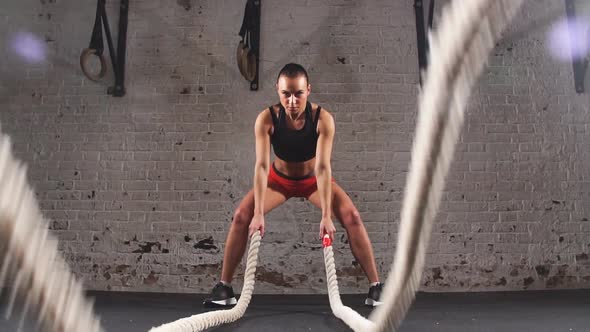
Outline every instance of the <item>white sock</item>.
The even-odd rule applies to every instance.
[[[220,281],[221,283],[226,286],[231,287],[231,284],[225,281],[221,280]]]
[[[371,287],[376,286],[381,283],[379,282],[375,282],[370,284]]]

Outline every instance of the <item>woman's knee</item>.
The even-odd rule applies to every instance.
[[[341,221],[343,225],[346,229],[358,227],[362,226],[362,220],[360,214],[356,208],[348,208],[343,211],[341,215]]]
[[[235,212],[233,218],[233,224],[240,227],[248,227],[251,221],[252,217],[252,213],[246,209],[240,208],[238,208]]]

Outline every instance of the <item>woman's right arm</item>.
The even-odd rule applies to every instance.
[[[270,163],[270,130],[272,126],[272,121],[267,110],[260,113],[257,118],[255,124],[256,159],[254,170],[254,177],[253,181],[254,185],[254,216],[250,228],[249,235],[260,229],[262,236],[264,233],[264,202]]]

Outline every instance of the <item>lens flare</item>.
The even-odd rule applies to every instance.
[[[580,18],[569,20],[566,19],[556,22],[549,31],[548,36],[548,43],[547,43],[550,54],[555,58],[562,61],[570,61],[573,59],[580,59],[585,57],[589,54],[590,42],[590,18],[586,17],[580,17]]]
[[[19,32],[14,34],[12,37],[11,47],[13,51],[22,58],[29,62],[36,63],[40,62],[44,60],[46,56],[46,45],[40,38],[33,34],[28,32]]]

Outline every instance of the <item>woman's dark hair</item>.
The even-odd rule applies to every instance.
[[[282,68],[277,77],[277,81],[281,76],[285,76],[289,78],[295,78],[301,75],[303,75],[306,79],[306,80],[309,85],[309,79],[308,74],[304,67],[298,64],[294,63],[288,63]]]

